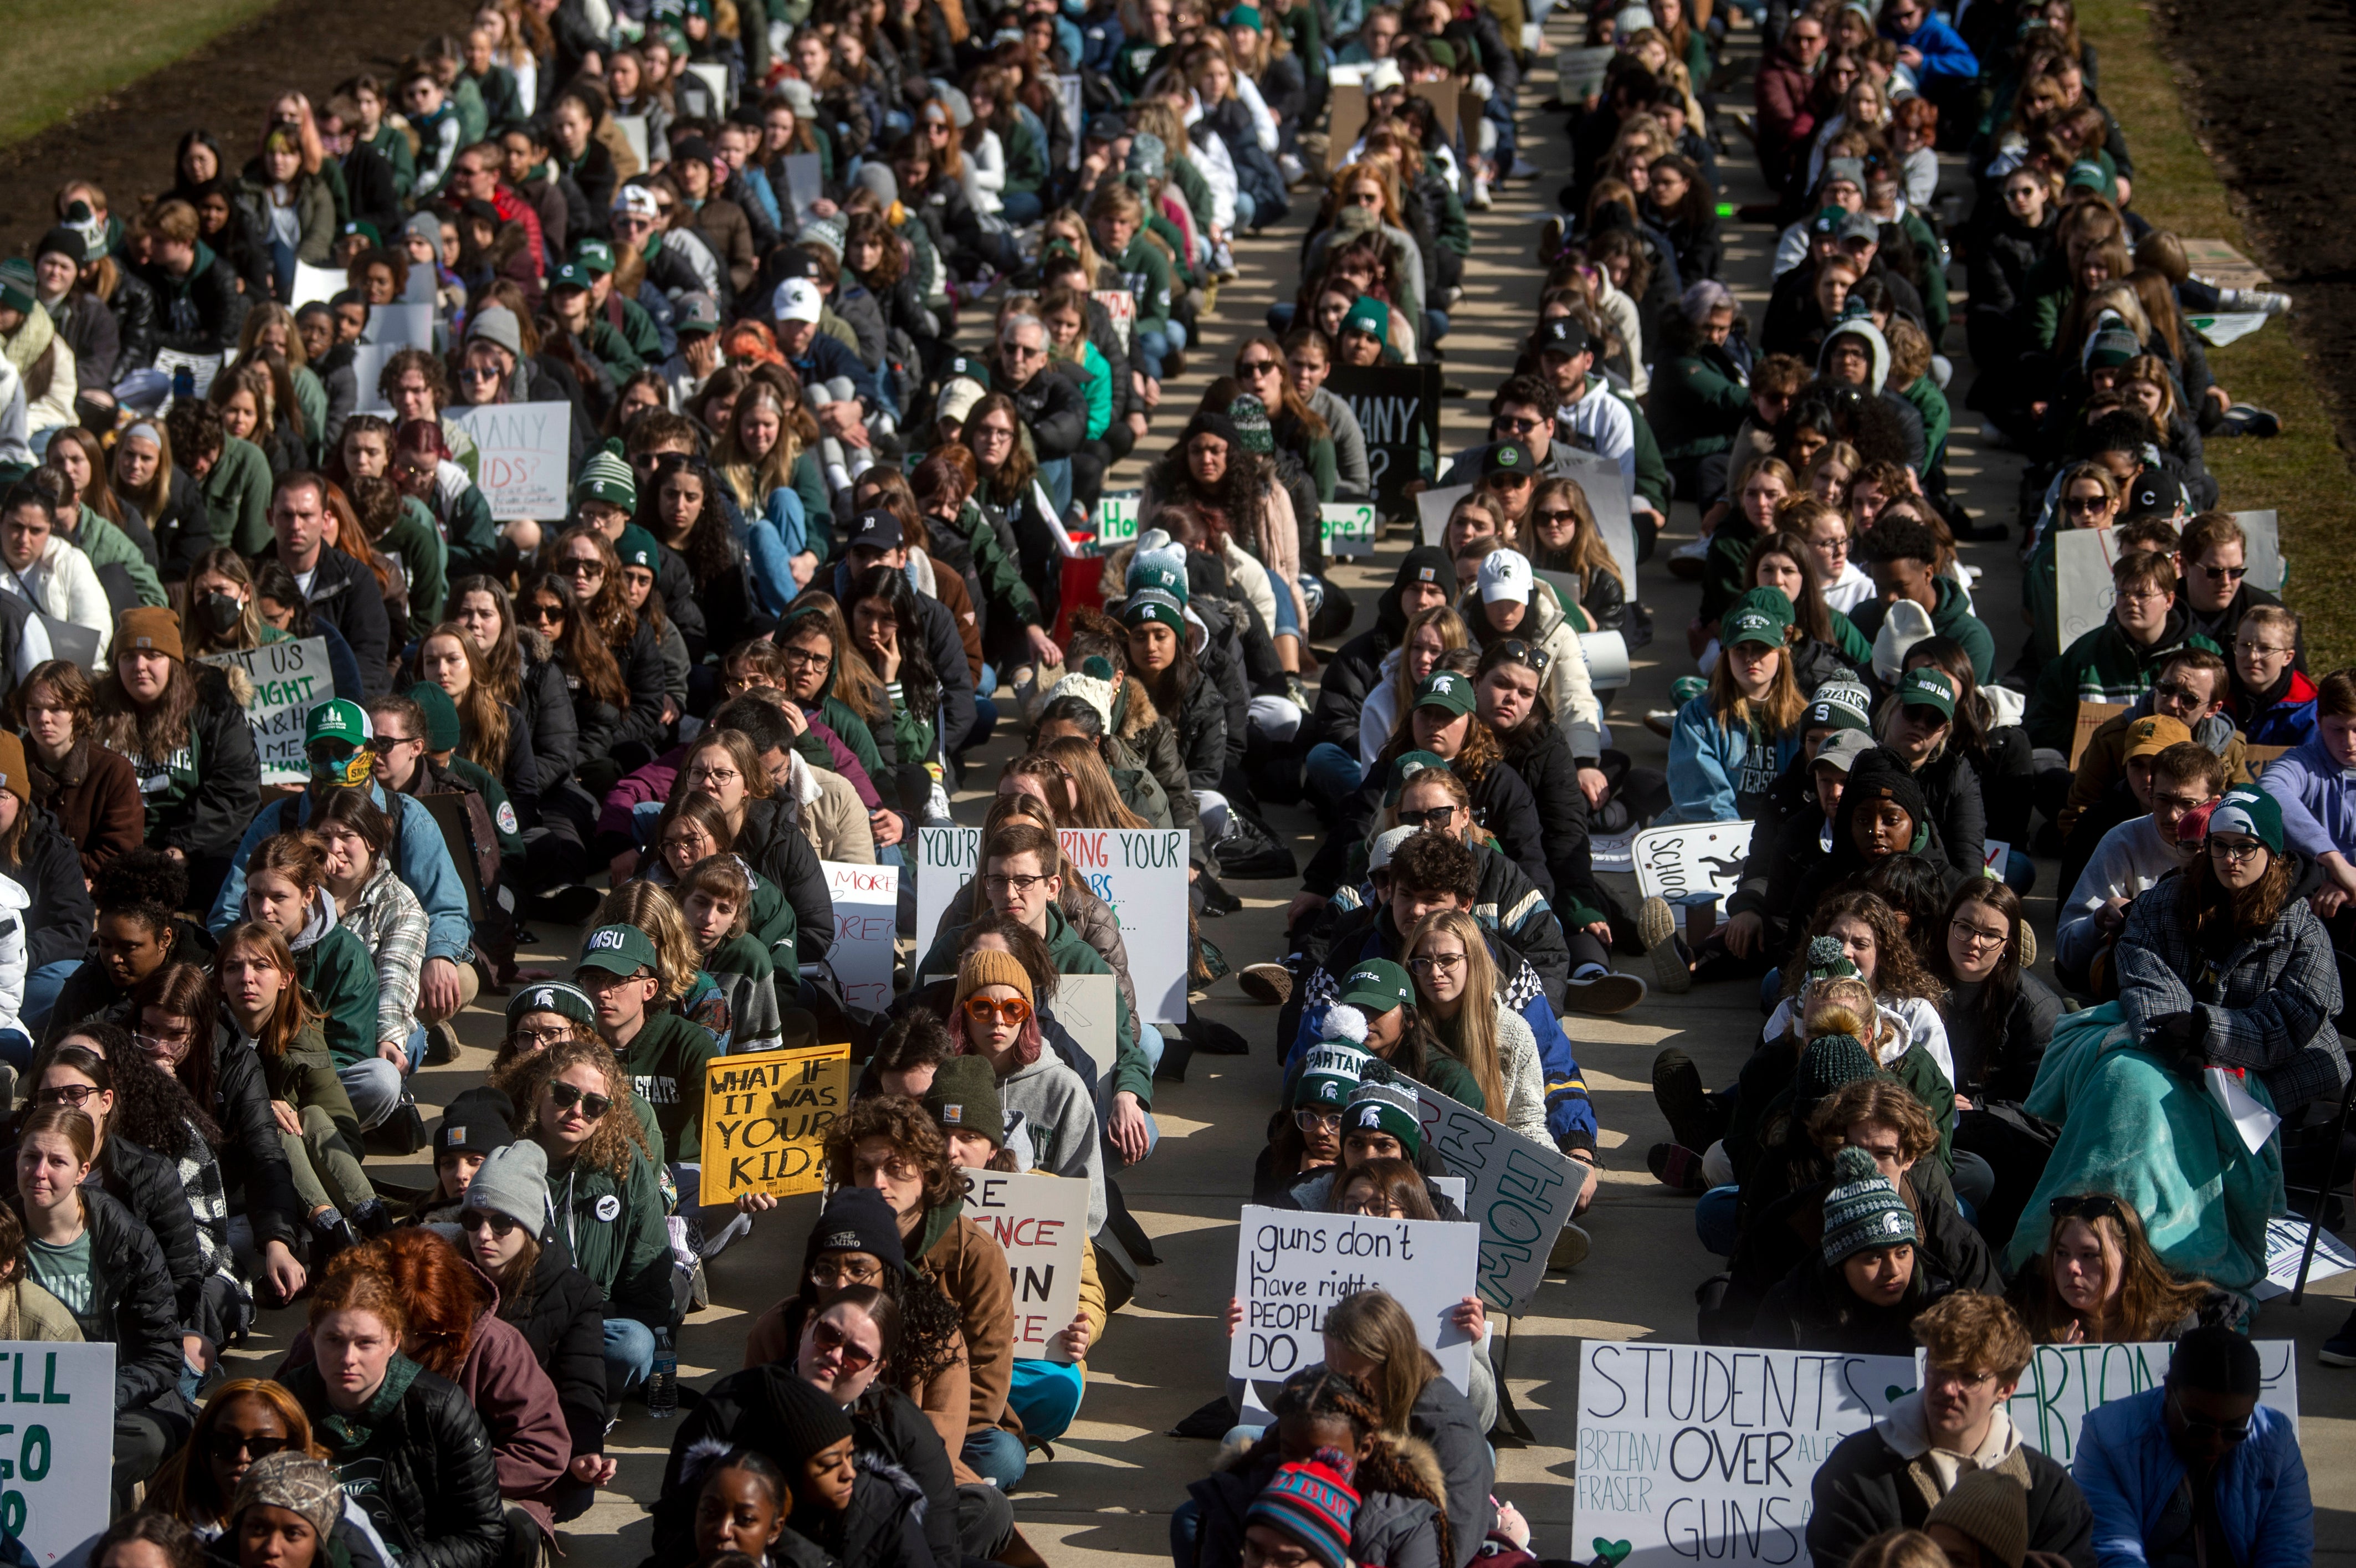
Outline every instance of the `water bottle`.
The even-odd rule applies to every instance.
[[[656,1419],[669,1419],[677,1414],[677,1357],[669,1330],[657,1330],[657,1342],[647,1388],[647,1402],[649,1414]]]

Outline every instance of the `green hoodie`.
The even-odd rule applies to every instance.
[[[399,515],[378,543],[380,549],[400,560],[408,580],[408,637],[422,638],[443,620],[448,595],[448,546],[430,511],[416,498],[404,496]]]
[[[636,1037],[616,1051],[626,1072],[632,1076],[634,1092],[651,1104],[666,1145],[680,1163],[695,1163],[699,1157],[701,1123],[703,1112],[706,1063],[719,1052],[711,1031],[672,1011],[649,1012]]]
[[[1173,298],[1171,259],[1141,230],[1115,262],[1137,304],[1136,331],[1162,333],[1168,326]]]
[[[626,1173],[619,1179],[605,1170],[585,1168],[577,1158],[551,1166],[546,1179],[558,1232],[565,1237],[574,1264],[601,1288],[606,1298],[606,1316],[629,1317],[655,1328],[672,1327],[671,1264],[662,1192],[653,1166],[635,1146],[629,1147]]]
[[[122,529],[84,504],[80,507],[73,541],[96,569],[109,565],[121,565],[133,582],[142,606],[162,606],[168,603],[156,571]]]
[[[2068,754],[2074,734],[2079,702],[2130,704],[2151,688],[2160,666],[2180,648],[2190,646],[2222,652],[2204,634],[2188,633],[2188,621],[2181,606],[2172,607],[2161,634],[2148,647],[2134,644],[2114,617],[2076,639],[2061,656],[2044,664],[2023,720],[2032,745]]]
[[[249,560],[261,554],[274,542],[267,514],[273,483],[267,457],[259,447],[239,437],[224,434],[221,453],[201,483],[212,545],[230,549]]]
[[[1136,1095],[1141,1108],[1151,1109],[1152,1072],[1138,1042],[1138,1024],[1130,1010],[1125,993],[1116,987],[1116,1057],[1108,1087],[1111,1093],[1128,1092]],[[1059,907],[1051,901],[1045,907],[1047,946],[1058,975],[1113,975],[1116,971],[1069,924]],[[919,975],[955,974],[966,928],[962,925],[944,930],[916,972]]]
[[[379,981],[372,954],[348,928],[337,924],[313,944],[294,950],[296,977],[308,1001],[322,1013],[321,1030],[337,1067],[347,1067],[376,1058]]]

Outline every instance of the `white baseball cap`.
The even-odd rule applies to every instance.
[[[1417,829],[1411,827],[1400,826],[1387,830],[1376,837],[1369,851],[1368,869],[1370,873],[1387,868],[1399,845],[1414,835]]]
[[[617,189],[610,205],[611,212],[617,215],[630,215],[659,222],[661,208],[656,193],[645,186],[625,185]]]
[[[1526,602],[1533,579],[1528,560],[1518,551],[1501,548],[1483,557],[1478,572],[1477,586],[1483,604],[1510,600]]]
[[[821,313],[822,298],[815,283],[808,279],[791,278],[779,283],[773,295],[772,315],[777,322],[818,323]]]
[[[958,378],[948,382],[942,389],[937,401],[936,417],[955,420],[962,423],[969,416],[972,409],[987,393],[980,384],[969,379]]]

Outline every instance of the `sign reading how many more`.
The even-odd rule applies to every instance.
[[[0,1555],[12,1563],[43,1568],[81,1562],[88,1548],[109,1523],[116,1349],[112,1343],[0,1342]]]
[[[840,986],[845,1001],[853,1007],[881,1013],[893,1000],[898,867],[820,861],[833,903],[835,930],[826,962]]]
[[[1134,541],[1139,535],[1138,514],[1139,496],[1132,494],[1103,496],[1099,500],[1097,516],[1097,544],[1100,552],[1108,552],[1119,545]]]
[[[1380,520],[1376,507],[1370,503],[1324,503],[1320,507],[1321,531],[1324,551],[1330,557],[1347,559],[1372,556],[1379,536]]]
[[[336,696],[325,640],[315,637],[270,644],[252,649],[205,656],[198,661],[243,671],[252,686],[246,714],[260,760],[262,784],[304,784],[310,774],[305,753],[305,731],[313,709]]]
[[[1229,1375],[1273,1383],[1324,1359],[1321,1338],[1326,1314],[1342,1301],[1366,1289],[1382,1289],[1397,1299],[1415,1324],[1419,1338],[1459,1392],[1469,1392],[1472,1338],[1455,1325],[1451,1314],[1473,1286],[1480,1237],[1472,1227],[1455,1221],[1400,1220],[1295,1211],[1248,1204],[1241,1209],[1235,1292],[1244,1314],[1231,1341]]]
[[[571,408],[562,401],[450,407],[446,415],[475,441],[480,456],[478,482],[497,520],[559,521],[569,514],[568,469]]]
[[[1018,1360],[1070,1361],[1058,1339],[1079,1313],[1079,1293],[1087,1237],[1087,1182],[1036,1173],[1019,1174],[967,1168],[960,1171],[967,1186],[963,1214],[987,1232],[1006,1253],[1012,1293],[1013,1355]]]
[[[1589,1179],[1582,1163],[1520,1134],[1439,1092],[1417,1083],[1425,1143],[1466,1186],[1460,1205],[1480,1229],[1479,1263],[1475,1288],[1490,1309],[1509,1314],[1520,1310],[1539,1287],[1551,1248]]]
[[[1187,925],[1188,831],[1156,829],[1063,829],[1058,836],[1066,856],[1092,893],[1114,910],[1128,954],[1130,974],[1144,1023],[1183,1023],[1190,942]],[[929,949],[952,895],[977,873],[980,830],[963,827],[921,827],[917,831],[917,939],[920,949]]]
[[[706,1069],[699,1201],[706,1205],[727,1203],[744,1193],[758,1192],[778,1197],[819,1191],[823,1186],[821,1148],[826,1133],[849,1103],[851,1078],[848,1044],[836,1044],[712,1058]]]

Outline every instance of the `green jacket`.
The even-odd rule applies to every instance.
[[[615,325],[642,365],[659,365],[664,358],[659,327],[648,312],[633,299],[617,300],[621,320],[618,324],[612,323],[610,310],[604,318],[609,325]]]
[[[498,576],[504,545],[487,497],[478,485],[471,485],[457,496],[442,528],[446,542],[446,571],[452,579],[478,574]]]
[[[348,928],[337,924],[312,944],[294,950],[296,977],[308,999],[323,1016],[320,1029],[337,1067],[350,1066],[375,1058],[378,1043],[378,979],[373,955]]]
[[[401,560],[408,581],[408,637],[422,638],[443,620],[448,595],[448,547],[431,512],[415,497],[404,496],[399,516],[378,544],[380,549]]]
[[[817,454],[806,449],[797,456],[791,474],[791,488],[802,505],[805,516],[805,533],[807,545],[822,561],[830,558],[833,549],[831,494]]]
[[[1942,260],[1944,253],[1935,234],[1922,217],[1909,208],[1899,226],[1922,259],[1924,282],[1921,293],[1928,319],[1926,325],[1933,345],[1942,342],[1951,317],[1946,271]]]
[[[1976,616],[1964,590],[1951,579],[1939,576],[1934,582],[1936,603],[1931,613],[1933,635],[1950,638],[1961,645],[1971,658],[1976,679],[1984,686],[1994,679],[1995,641],[1985,624]],[[1887,607],[1877,598],[1859,603],[1850,618],[1869,643],[1878,637]]]
[[[1168,326],[1173,298],[1173,276],[1169,257],[1141,230],[1119,257],[1114,260],[1126,286],[1137,301],[1136,331],[1162,332]]]
[[[1109,364],[1092,342],[1084,336],[1078,340],[1080,357],[1077,365],[1087,411],[1085,439],[1094,441],[1102,438],[1111,421],[1113,396],[1112,370]]]
[[[294,398],[302,417],[307,443],[316,463],[324,450],[326,427],[328,416],[328,400],[324,383],[306,364],[290,367]]]
[[[1699,616],[1706,624],[1713,624],[1746,590],[1745,571],[1750,552],[1764,536],[1739,508],[1730,508],[1710,535],[1704,561]]]
[[[1018,563],[1006,553],[996,532],[975,501],[969,497],[960,512],[957,525],[968,546],[986,603],[982,608],[984,614],[1012,613],[1022,625],[1040,624],[1041,613],[1037,600],[1022,576]]]
[[[460,147],[470,146],[483,140],[490,128],[488,112],[479,85],[462,70],[450,89],[450,98],[460,124]]]
[[[1197,230],[1207,234],[1215,210],[1215,197],[1206,178],[1188,156],[1181,155],[1168,165],[1168,177],[1178,188],[1194,219]]]
[[[618,1179],[605,1170],[584,1168],[577,1158],[550,1167],[547,1180],[558,1232],[565,1237],[574,1264],[601,1288],[605,1297],[607,1316],[626,1317],[659,1329],[672,1327],[671,1264],[662,1193],[653,1165],[633,1146],[626,1174]]]
[[[382,123],[377,135],[363,144],[391,163],[396,193],[405,199],[413,193],[417,180],[414,150],[406,133],[388,121]],[[382,236],[388,246],[394,240],[395,236]]]
[[[230,549],[250,559],[259,555],[274,542],[267,514],[273,484],[268,460],[260,448],[243,439],[224,434],[221,453],[201,484],[212,544]]]
[[[1125,993],[1116,987],[1116,1060],[1110,1075],[1109,1093],[1133,1093],[1143,1108],[1151,1108],[1152,1072],[1138,1042],[1138,1025],[1130,1009]],[[1113,975],[1112,967],[1070,925],[1056,904],[1046,905],[1047,944],[1056,973],[1070,975]],[[944,930],[927,953],[916,973],[920,975],[955,974],[966,928],[962,925]]]
[[[1925,473],[1941,465],[1953,422],[1951,406],[1933,379],[1926,373],[1900,392],[1922,415],[1925,432]]]
[[[1935,1059],[1919,1044],[1912,1044],[1897,1063],[1888,1070],[1910,1091],[1930,1115],[1938,1132],[1937,1154],[1942,1165],[1952,1174],[1953,1161],[1952,1143],[1955,1122],[1955,1090]]]
[[[362,1132],[319,1023],[316,1021],[305,1027],[286,1051],[274,1057],[257,1051],[256,1054],[270,1099],[285,1103],[299,1112],[316,1105],[327,1115],[354,1158],[363,1158]]]
[[[582,346],[589,355],[605,368],[616,388],[645,367],[645,360],[626,336],[602,318],[593,317]]]
[[[142,606],[162,606],[168,603],[155,569],[122,529],[84,504],[80,507],[73,542],[95,568],[120,564],[133,582]]]
[[[2172,607],[2160,635],[2147,647],[2134,644],[2114,618],[2075,640],[2060,656],[2044,665],[2023,720],[2032,745],[2068,753],[2074,735],[2078,703],[2083,701],[2130,704],[2151,688],[2160,666],[2185,645],[2222,652],[2207,635],[2191,632],[2182,607]]]
[[[507,825],[517,821],[511,800],[501,780],[477,763],[454,754],[444,765],[445,772],[482,795],[490,817],[502,857],[522,857],[527,850],[517,828]]]
[[[1048,175],[1046,149],[1041,144],[1026,116],[1019,112],[1001,124],[1004,158],[1004,193],[1038,192],[1044,184]]]
[[[666,1010],[649,1013],[638,1033],[617,1054],[625,1070],[632,1075],[634,1091],[652,1104],[666,1144],[678,1162],[695,1163],[699,1157],[701,1123],[703,1110],[706,1062],[720,1052],[710,1031],[676,1013]]]
[[[1751,407],[1750,389],[1733,375],[1734,367],[1722,352],[1706,347],[1673,357],[1655,374],[1649,396],[1650,417],[1662,455],[1668,460],[1688,460],[1727,451]]]
[[[747,869],[753,884],[746,934],[766,950],[775,974],[783,976],[787,987],[798,983],[798,920],[792,905],[774,883]]]
[[[2030,268],[2022,284],[2031,332],[2038,347],[2048,350],[2053,349],[2060,324],[2074,297],[2075,286],[2061,247],[2057,246]]]

